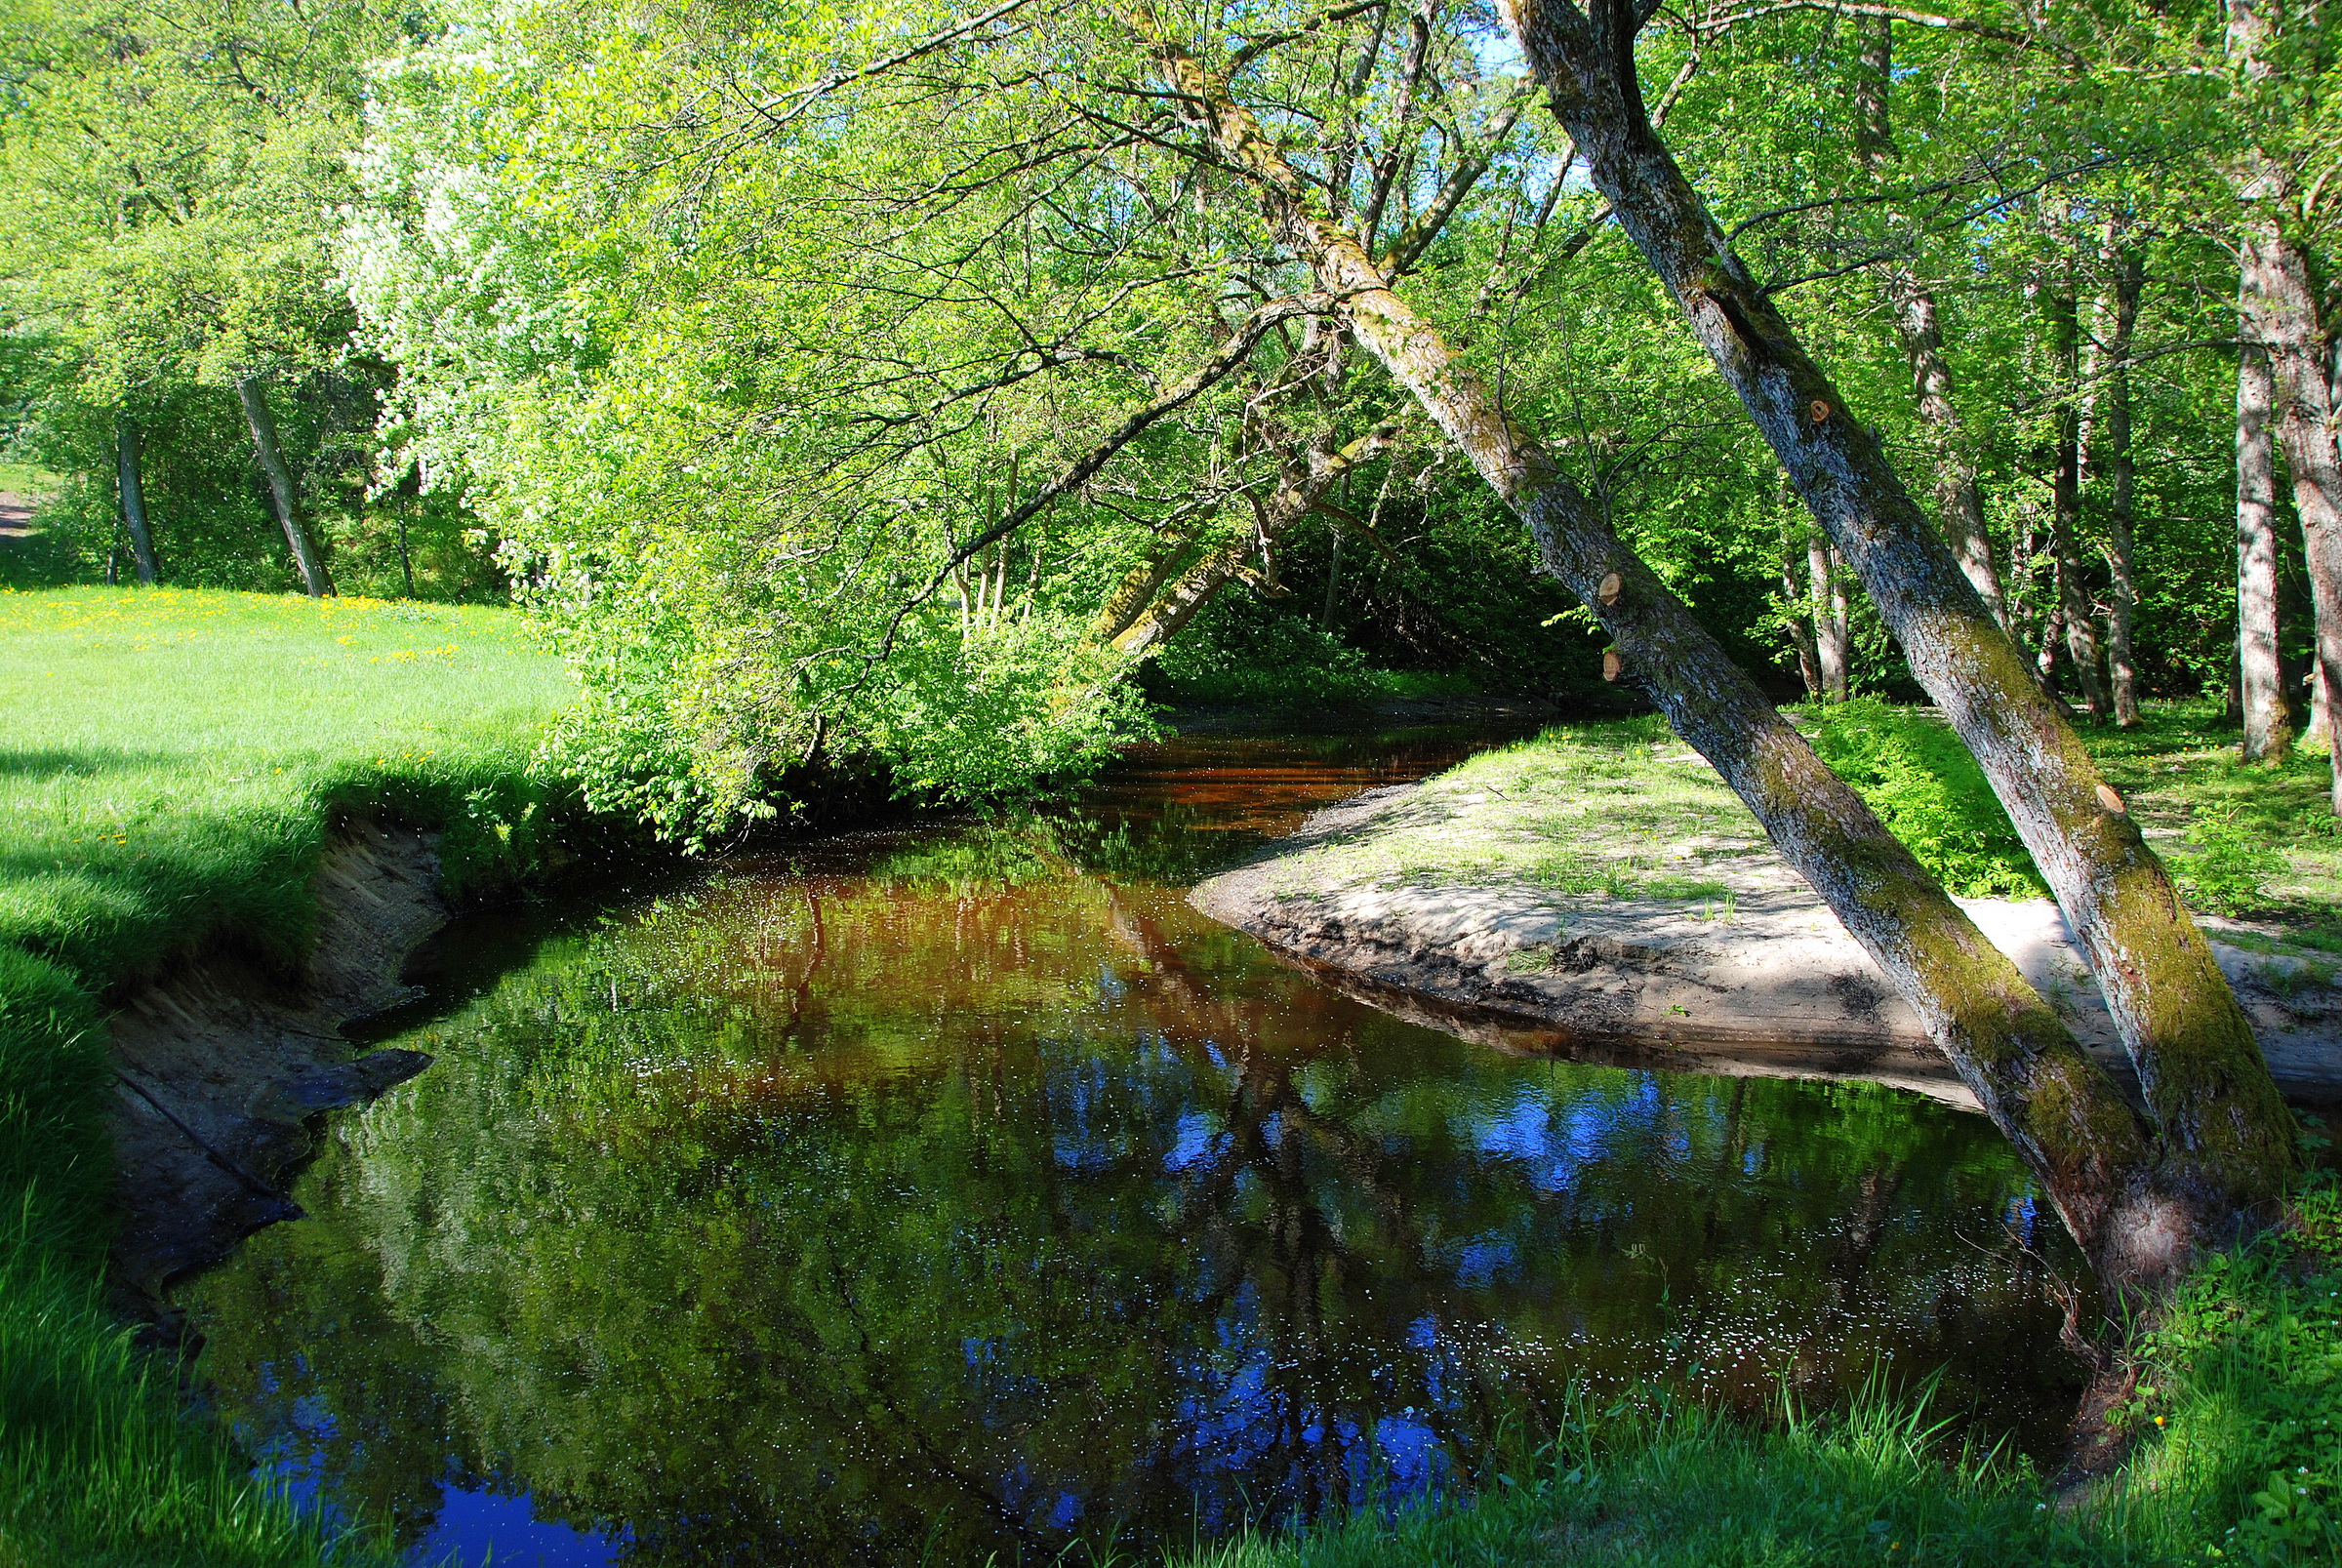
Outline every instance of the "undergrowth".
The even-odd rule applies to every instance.
[[[182,1414],[173,1369],[149,1361],[102,1307],[103,1200],[112,1166],[101,1127],[106,1069],[101,1014],[105,995],[198,940],[227,938],[289,968],[305,952],[315,909],[307,883],[335,815],[360,810],[441,830],[452,892],[544,854],[553,794],[528,768],[533,739],[568,689],[554,662],[518,643],[516,618],[494,610],[167,590],[0,591],[0,709],[11,717],[0,764],[0,1568],[91,1564],[284,1565],[378,1559],[372,1539],[340,1538],[257,1483],[221,1435]]]
[[[1861,698],[1813,710],[1811,741],[1816,752],[1868,802],[1883,823],[1954,895],[1963,897],[2045,898],[2047,890],[1974,758],[1948,726],[1928,714],[1890,705],[1875,698]]]

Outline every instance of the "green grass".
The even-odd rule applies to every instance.
[[[61,481],[60,475],[28,463],[0,461],[0,495],[16,495],[21,497],[42,497],[56,489]]]
[[[1764,848],[1763,835],[1739,800],[1655,715],[1552,727],[1534,739],[1484,751],[1433,779],[1361,830],[1290,857],[1277,871],[1276,890],[1327,892],[1360,885],[1526,883],[1560,897],[1719,903],[1737,891],[1734,866]]]
[[[2143,723],[2127,731],[2084,730],[2085,739],[2160,852],[2169,859],[2191,902],[2201,911],[2245,919],[2287,945],[2342,953],[2342,829],[2328,804],[2329,770],[2322,747],[2297,746],[2281,764],[2248,766],[2238,760],[2239,730],[2219,723],[2217,705],[2202,703],[2151,704]]]
[[[1651,1394],[1599,1410],[1579,1406],[1536,1461],[1479,1478],[1478,1492],[1394,1510],[1371,1508],[1293,1534],[1260,1535],[1191,1554],[1182,1568],[1366,1568],[1392,1564],[1782,1568],[1829,1565],[2036,1565],[2329,1564],[2342,1560],[2342,1275],[2331,1249],[2342,1248],[2342,1209],[2329,1186],[2306,1193],[2292,1227],[2243,1250],[2213,1257],[2182,1290],[2160,1329],[2142,1340],[2139,1390],[2121,1411],[2141,1445],[2125,1470],[2062,1497],[2026,1465],[1958,1446],[1924,1408],[1869,1398],[1828,1419],[1789,1412],[1767,1429]]]
[[[101,1130],[105,994],[200,940],[230,939],[290,968],[305,949],[315,910],[307,883],[334,814],[364,810],[442,830],[451,889],[527,864],[546,845],[553,795],[528,769],[534,735],[566,699],[568,684],[554,661],[524,644],[515,616],[496,610],[168,590],[0,591],[0,710],[10,715],[0,769],[0,1568],[56,1564],[283,1564],[376,1560],[371,1539],[336,1539],[253,1484],[243,1462],[215,1430],[182,1415],[173,1369],[141,1354],[101,1305],[104,1190],[111,1168]]]

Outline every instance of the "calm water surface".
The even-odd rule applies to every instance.
[[[1451,763],[1484,737],[1425,732],[1328,741],[1188,740],[1142,752],[1076,807],[1035,820],[827,839],[651,892],[466,922],[439,944],[429,1017],[396,1038],[439,1057],[425,1075],[335,1122],[298,1195],[313,1219],[269,1229],[189,1291],[214,1396],[272,1472],[327,1509],[391,1521],[418,1562],[735,1564],[1048,1559],[1074,1539],[1139,1551],[1472,1478],[1550,1422],[1572,1380],[1611,1394],[1670,1386],[1763,1412],[1789,1387],[1828,1404],[1877,1371],[1900,1386],[1941,1371],[1945,1411],[2039,1451],[2051,1445],[2075,1391],[2042,1273],[2073,1263],[1983,1120],[1876,1088],[1635,1072],[1508,1056],[1401,1023],[1333,994],[1184,905],[1183,886],[1322,802]]]

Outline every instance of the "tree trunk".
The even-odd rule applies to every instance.
[[[2291,1116],[2272,1081],[2248,1022],[2161,864],[2072,729],[2034,683],[2023,659],[1905,490],[1877,440],[1815,363],[1730,246],[1644,115],[1632,59],[1636,11],[1625,0],[1594,0],[1594,21],[1567,0],[1507,0],[1524,53],[1551,92],[1551,106],[1630,237],[1653,266],[1902,644],[1914,674],[1975,755],[2085,949],[2167,1146],[2183,1153],[2206,1202],[2238,1217],[2282,1191],[2299,1165]]]
[[[1852,790],[1828,768],[1535,440],[1510,419],[1433,326],[1413,312],[1350,234],[1309,209],[1308,187],[1251,116],[1134,2],[1130,15],[1169,76],[1177,107],[1224,163],[1252,177],[1272,223],[1340,306],[1354,336],[1414,397],[1531,530],[1545,570],[1570,586],[1613,639],[1621,672],[1650,695],[1679,735],[1712,763],[1749,806],[1786,859],[1810,882],[1915,1009],[1988,1113],[2016,1146],[2088,1254],[2114,1284],[2159,1277],[2185,1257],[2196,1219],[2188,1200],[2157,1187],[2151,1149],[2136,1119],[2053,1013]]]
[[[2291,742],[2279,663],[2280,633],[2279,564],[2275,503],[2275,447],[2271,424],[2275,382],[2266,346],[2251,338],[2255,311],[2248,298],[2241,298],[2236,443],[2236,534],[2237,538],[2238,676],[2242,725],[2241,758],[2248,763],[2281,761]],[[2250,262],[2241,269],[2241,290],[2250,293]]]
[[[142,489],[141,433],[136,423],[126,415],[117,418],[117,478],[122,514],[133,552],[138,579],[143,585],[154,585],[160,579]]]
[[[2322,329],[2309,261],[2273,214],[2256,213],[2248,220],[2242,268],[2249,317],[2245,336],[2266,346],[2272,377],[2276,431],[2291,476],[2294,504],[2304,531],[2319,660],[2326,681],[2329,712],[2335,705],[2334,682],[2342,673],[2342,452],[2337,449],[2337,396],[2331,377],[2331,347]],[[2342,815],[2342,726],[2329,725],[2329,753],[2334,769],[2331,798],[2336,815]]]
[[[1797,657],[1800,678],[1807,701],[1818,703],[1824,700],[1825,691],[1814,634],[1808,615],[1784,613],[1783,620]],[[1808,603],[1809,589],[1799,583],[1789,538],[1784,535],[1780,573],[1785,606],[1792,608]]]
[[[308,595],[314,599],[336,593],[321,556],[299,514],[295,485],[279,449],[275,424],[258,378],[246,377],[236,381],[236,390],[255,443],[258,458],[268,481],[275,510]]]
[[[1809,595],[1816,657],[1824,701],[1841,704],[1850,699],[1850,615],[1843,579],[1835,550],[1818,531],[1809,530],[1807,540]]]
[[[2113,275],[2106,314],[2109,326],[2102,431],[2098,445],[2108,485],[2109,563],[2112,584],[2108,653],[2115,722],[2124,728],[2141,720],[2132,639],[2137,599],[2133,548],[2136,474],[2131,445],[2132,418],[2129,361],[2144,283],[2142,261],[2135,247],[2118,243],[2113,248]]]
[[[2000,583],[1995,567],[1974,463],[1963,451],[1935,297],[1909,264],[1897,261],[1885,272],[1888,304],[1911,371],[1921,422],[1929,430],[1937,475],[1937,525],[1965,574],[2004,630],[2010,629]],[[1857,159],[1866,171],[1878,176],[1897,153],[1892,131],[1892,20],[1881,15],[1857,21],[1860,54],[1855,78],[1856,126],[1854,142]]]
[[[1911,368],[1920,418],[1930,434],[1937,474],[1937,525],[1967,579],[2004,630],[2009,627],[2002,587],[1995,563],[1974,462],[1966,455],[1961,441],[1960,421],[1952,398],[1952,376],[1944,355],[1937,307],[1932,294],[1909,268],[1898,266],[1888,275],[1888,291],[1898,334]]]
[[[2044,292],[2044,307],[2054,366],[2060,383],[2054,415],[2054,447],[2052,488],[2052,542],[2055,554],[2057,590],[2069,656],[2075,670],[2077,686],[2093,720],[2104,722],[2109,710],[2100,672],[2094,611],[2086,588],[2080,543],[2081,463],[2078,304],[2071,283],[2062,283]]]

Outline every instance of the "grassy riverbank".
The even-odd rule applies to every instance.
[[[1487,1480],[1476,1497],[1354,1516],[1290,1537],[1257,1537],[1192,1555],[1183,1568],[1359,1568],[1396,1562],[1504,1567],[1557,1564],[1715,1565],[2039,1565],[2323,1564],[2342,1560],[2342,1272],[2334,1188],[2310,1194],[2288,1228],[2243,1251],[2212,1259],[2182,1291],[2162,1331],[2143,1343],[2138,1392],[2121,1414],[2140,1446],[2124,1470],[2062,1498],[2032,1468],[1955,1448],[1925,1412],[1875,1404],[1830,1420],[1789,1419],[1767,1431],[1653,1399],[1578,1412],[1535,1464]]]
[[[371,1557],[367,1542],[334,1542],[250,1483],[241,1461],[217,1435],[182,1415],[171,1373],[140,1354],[102,1309],[105,1048],[100,1018],[104,996],[196,942],[230,940],[290,967],[303,952],[314,911],[307,881],[335,814],[365,809],[442,830],[450,881],[461,884],[527,864],[539,853],[550,797],[527,767],[536,733],[569,689],[555,662],[521,642],[517,618],[500,610],[169,590],[0,591],[0,709],[11,716],[0,772],[0,1568],[57,1564],[289,1564]]]

